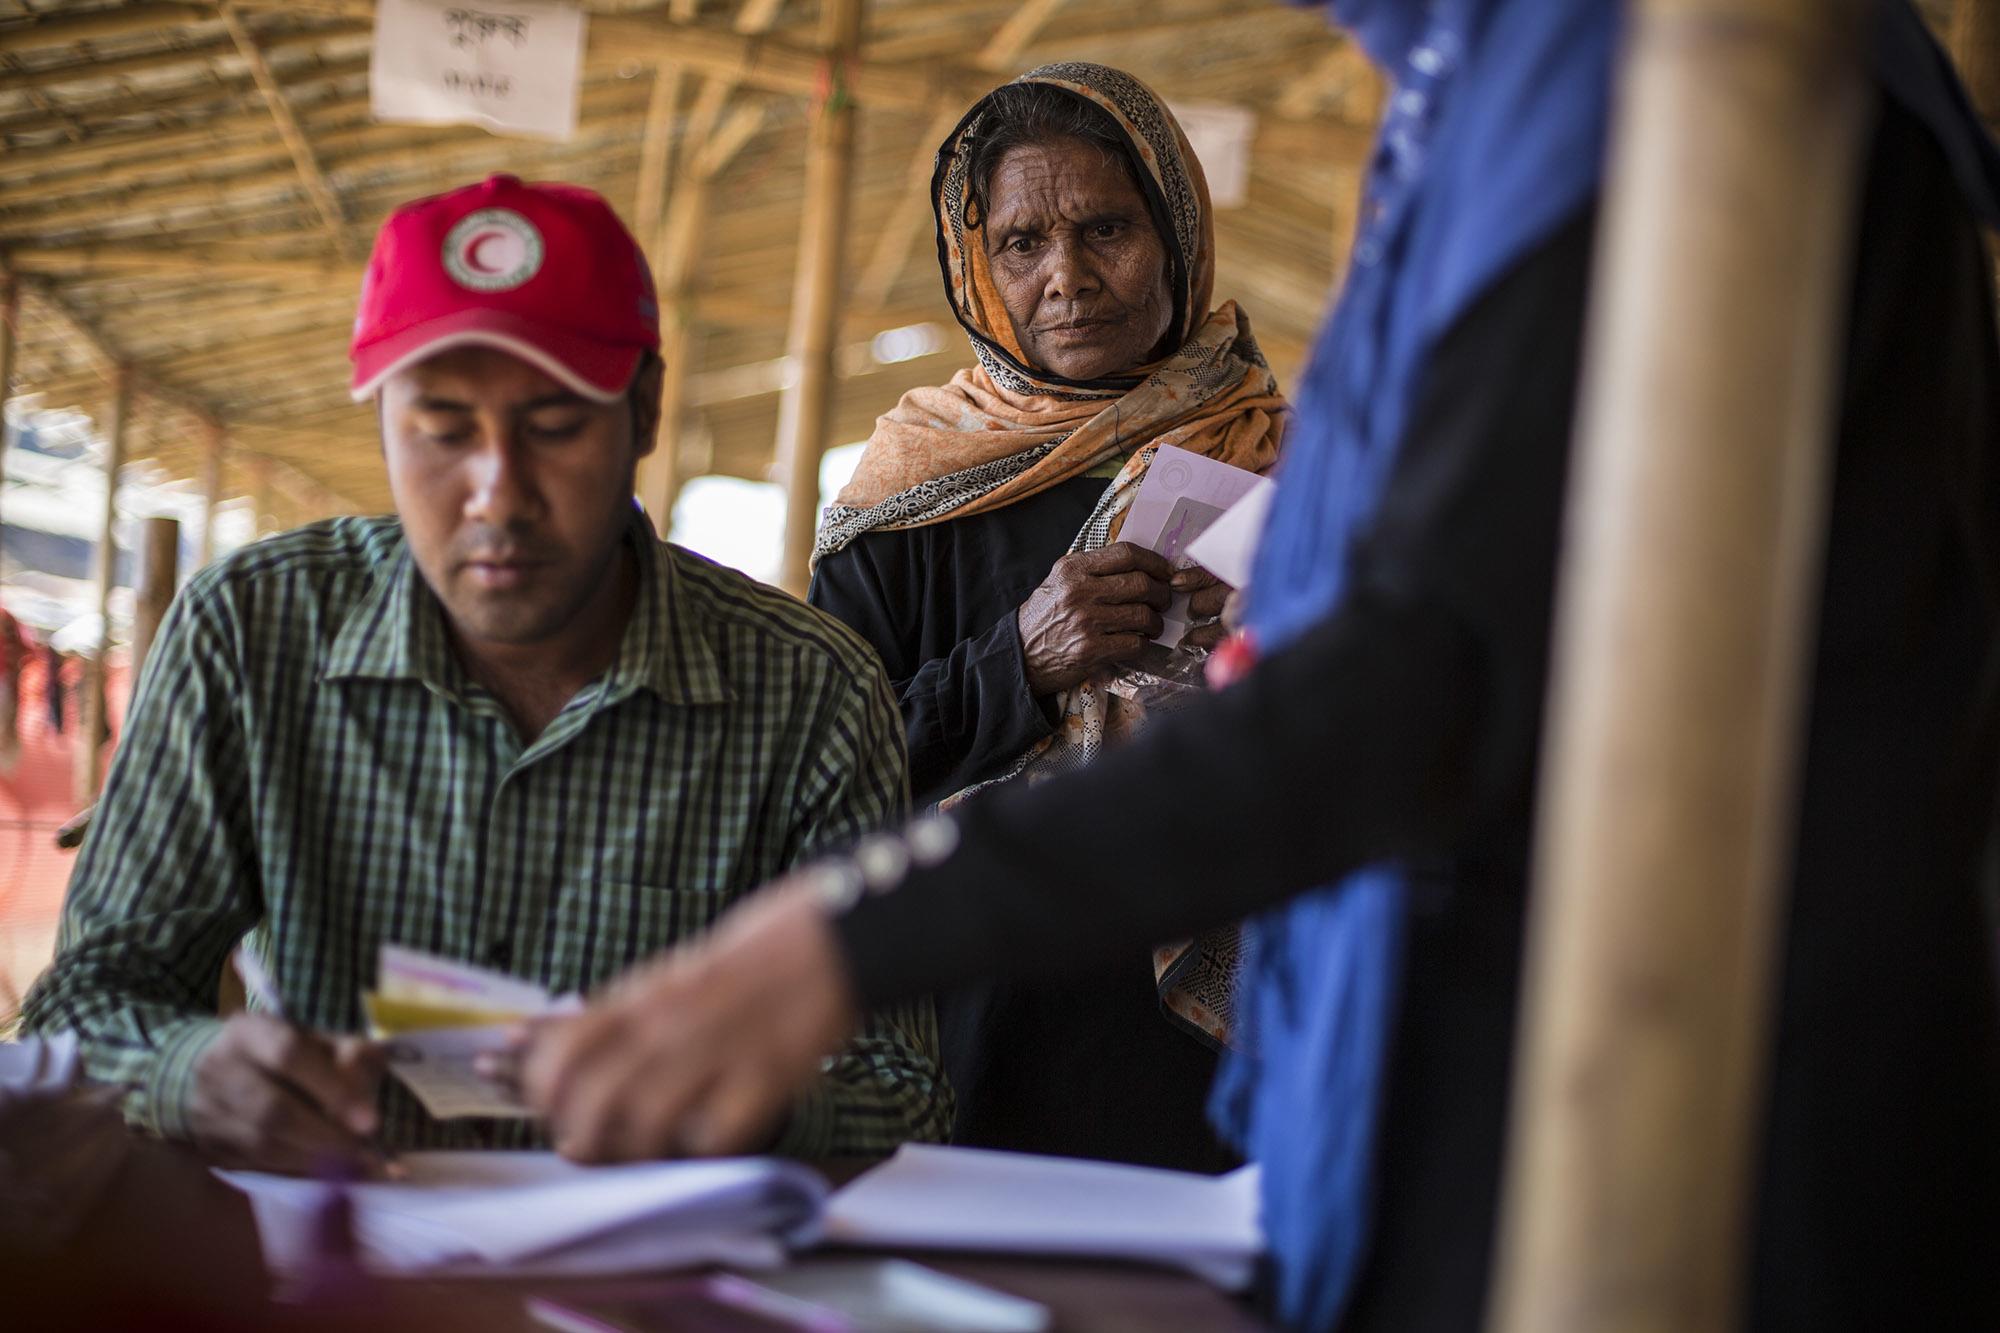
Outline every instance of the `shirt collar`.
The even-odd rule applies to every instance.
[[[638,688],[648,688],[668,704],[697,705],[725,702],[733,697],[709,634],[710,622],[698,609],[687,581],[677,568],[673,548],[655,537],[649,520],[635,504],[628,517],[627,542],[639,557],[640,586],[619,654],[607,676],[606,702],[614,702]]]
[[[399,541],[377,567],[370,591],[353,607],[339,629],[321,673],[321,679],[416,679],[440,689],[447,688],[450,662],[442,618],[435,599],[421,577],[405,541]]]
[[[706,624],[675,564],[672,548],[654,537],[649,521],[635,505],[628,516],[625,540],[638,559],[640,586],[617,656],[603,679],[602,703],[614,703],[641,688],[649,689],[667,703],[690,705],[724,702],[732,698]],[[404,543],[399,542],[378,570],[371,589],[348,614],[334,640],[320,678],[324,680],[357,679],[416,680],[448,693],[456,672],[450,656],[441,609]]]

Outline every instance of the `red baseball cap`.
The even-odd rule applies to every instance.
[[[601,195],[578,186],[523,182],[510,175],[494,175],[480,183],[404,205],[389,216],[377,236],[364,278],[351,345],[352,395],[357,402],[369,399],[389,375],[447,348],[475,343],[513,353],[592,401],[613,402],[627,389],[645,350],[659,347],[658,309],[650,269],[633,238]]]

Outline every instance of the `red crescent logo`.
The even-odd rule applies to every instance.
[[[467,242],[463,252],[464,261],[469,268],[477,272],[489,274],[497,273],[501,270],[486,264],[480,256],[480,249],[487,242],[504,238],[502,233],[495,231],[485,231],[477,234]]]

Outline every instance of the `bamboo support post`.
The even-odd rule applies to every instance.
[[[693,271],[705,237],[712,204],[712,182],[764,123],[765,107],[756,103],[730,105],[739,84],[735,78],[713,74],[703,80],[682,135],[680,165],[665,222],[653,230],[642,226],[641,239],[651,247],[661,297],[663,378],[656,448],[641,461],[635,485],[639,498],[663,540],[671,532],[673,508],[682,482],[682,434],[687,412],[687,385],[695,344]],[[780,0],[746,0],[733,23],[737,31],[750,36],[769,30],[783,8]],[[693,16],[693,4],[675,0],[670,7],[670,18],[683,23]]]
[[[836,342],[840,319],[840,290],[854,142],[854,108],[845,86],[844,66],[854,58],[862,23],[862,0],[826,0],[823,13],[827,92],[816,110],[808,141],[805,192],[788,350],[795,368],[794,380],[781,396],[778,429],[779,468],[787,498],[779,584],[801,598],[809,582],[809,560],[818,517],[819,471],[834,390]]]
[[[1502,1333],[1681,1333],[1734,1328],[1740,1315],[1767,1045],[1824,529],[1836,371],[1867,109],[1860,0],[1638,0],[1620,82],[1578,420],[1578,458],[1561,592],[1503,1226],[1491,1326]]]
[[[710,178],[691,173],[675,191],[665,235],[661,243],[662,389],[656,448],[640,462],[637,483],[639,498],[663,539],[672,527],[672,510],[680,485],[680,449],[687,408],[687,386],[694,346],[693,323],[692,262],[702,243],[711,206]]]
[[[0,270],[0,492],[4,492],[8,442],[6,426],[6,405],[12,396],[15,371],[17,361],[20,324],[20,279],[10,270]]]
[[[1976,109],[1989,126],[2000,126],[2000,4],[1992,0],[1958,0],[1954,7],[1950,36],[1951,52]]]
[[[129,366],[120,364],[113,373],[111,406],[104,428],[105,450],[104,464],[105,494],[95,558],[95,607],[99,620],[97,643],[85,661],[73,773],[73,794],[79,807],[95,801],[103,775],[104,742],[107,732],[106,681],[110,643],[110,603],[117,572],[116,526],[118,481],[125,459],[132,412],[133,374]]]
[[[672,161],[675,125],[682,73],[678,66],[663,65],[655,67],[641,141],[639,175],[633,215],[635,232],[642,245],[651,250],[659,227]],[[657,271],[660,257],[654,252],[650,258]]]
[[[135,598],[129,684],[135,697],[142,669],[177,588],[178,579],[180,524],[172,517],[149,517],[144,524]]]
[[[251,476],[253,513],[252,541],[274,534],[278,530],[274,513],[275,496],[272,459],[260,454],[252,454],[246,462]]]
[[[196,568],[204,568],[212,561],[216,553],[215,529],[218,510],[222,500],[223,468],[227,445],[226,431],[220,423],[210,422],[203,457],[202,480],[203,519],[196,561]]]

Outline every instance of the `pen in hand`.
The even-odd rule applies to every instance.
[[[233,954],[233,960],[244,985],[246,995],[258,1009],[277,1021],[288,1024],[290,1020],[274,980],[258,955],[245,945],[239,944]],[[391,1153],[371,1138],[360,1140],[359,1145],[366,1155],[375,1174],[392,1179],[402,1178],[406,1173]],[[342,1129],[352,1135],[352,1131],[343,1125]]]

